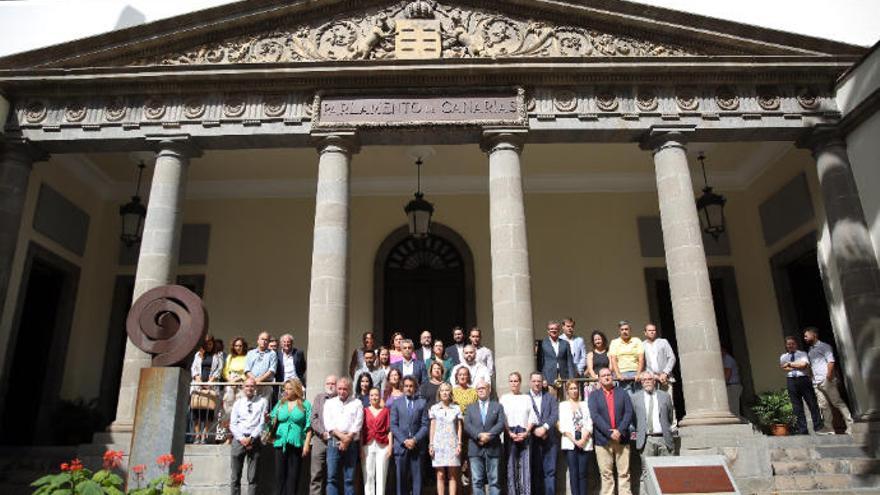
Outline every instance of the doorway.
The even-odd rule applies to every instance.
[[[845,356],[839,352],[836,339],[831,322],[823,280],[818,263],[816,233],[811,233],[798,240],[772,257],[770,261],[772,270],[778,305],[783,326],[780,338],[780,346],[783,337],[789,335],[795,336],[803,349],[803,329],[812,326],[818,330],[819,339],[832,347],[837,364],[837,372],[841,378],[845,378],[841,372],[845,367]],[[846,427],[835,408],[834,426],[838,428]],[[846,403],[850,403],[845,387],[840,387],[841,395]]]
[[[411,237],[406,226],[400,228],[389,234],[378,250],[375,265],[374,312],[374,329],[380,342],[386,343],[394,331],[399,331],[417,343],[421,330],[430,330],[435,339],[439,338],[447,345],[452,341],[451,330],[454,326],[468,327],[475,324],[475,308],[472,255],[465,241],[453,229],[434,223],[431,227],[431,233],[426,238],[418,239]]]
[[[23,445],[46,444],[51,442],[50,418],[58,403],[63,377],[79,276],[79,268],[37,244],[31,243],[28,248],[11,338],[7,350],[2,420],[0,420],[0,442],[4,445]]]
[[[754,399],[754,388],[751,376],[751,368],[739,302],[734,269],[726,266],[708,268],[720,344],[731,352],[737,363],[743,388],[742,404],[750,404]],[[677,358],[679,355],[671,299],[671,295],[666,268],[646,268],[645,273],[651,319],[659,326],[661,336],[669,341]],[[683,384],[679,362],[673,370],[673,374],[677,383],[682,385],[674,388],[674,398],[677,417],[682,419],[686,414],[686,404],[683,393]],[[744,406],[741,411],[745,413],[749,410]]]

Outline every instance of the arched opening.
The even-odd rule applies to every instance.
[[[434,223],[431,227],[431,235],[421,240],[410,236],[406,226],[400,227],[387,236],[378,250],[374,266],[374,328],[381,343],[387,342],[394,331],[401,331],[416,342],[421,331],[427,328],[436,337],[447,343],[451,342],[451,330],[454,325],[468,326],[476,324],[473,265],[473,257],[467,244],[460,235],[448,227]]]

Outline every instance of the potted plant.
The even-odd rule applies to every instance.
[[[787,392],[784,388],[780,390],[760,393],[752,410],[760,425],[769,430],[772,435],[780,436],[788,434],[789,427],[792,423],[794,419],[793,408]]]

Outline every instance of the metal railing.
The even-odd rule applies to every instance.
[[[229,430],[230,412],[235,401],[243,395],[243,382],[193,382],[190,388],[190,403],[186,433],[186,443],[197,444],[218,444],[231,443],[232,436]],[[277,400],[280,388],[284,382],[265,382],[257,385],[256,393],[266,399],[268,403],[267,411],[271,411]]]

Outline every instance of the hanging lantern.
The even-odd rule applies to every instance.
[[[722,195],[717,194],[713,192],[713,188],[708,184],[705,166],[705,156],[703,152],[700,152],[698,159],[701,163],[704,180],[703,194],[697,199],[696,204],[701,225],[703,232],[710,234],[717,242],[726,229],[724,211],[724,207],[726,203],[726,198]]]
[[[143,170],[145,166],[142,160],[138,165],[139,171],[135,194],[128,203],[120,206],[119,213],[122,219],[122,232],[120,237],[122,241],[127,247],[131,247],[137,244],[141,241],[146,212],[146,208],[141,199],[139,193]]]
[[[420,168],[422,164],[421,157],[415,161],[417,169],[417,190],[414,195],[414,199],[405,206],[404,210],[408,218],[409,231],[412,236],[418,238],[425,238],[429,233],[431,220],[434,210],[433,204],[423,199],[424,196],[420,189]]]

